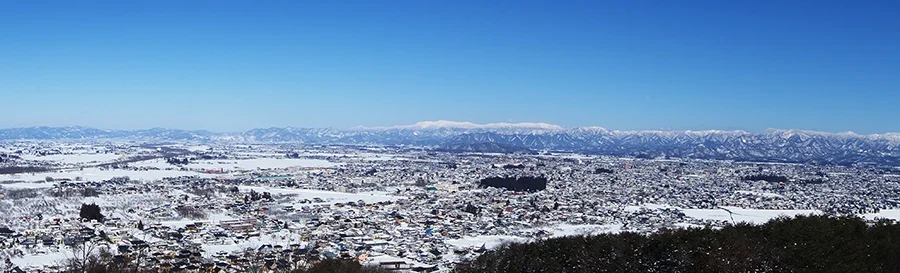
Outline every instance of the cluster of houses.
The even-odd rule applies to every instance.
[[[839,214],[864,214],[900,207],[896,197],[900,189],[900,176],[866,166],[821,166],[730,162],[705,160],[662,160],[564,155],[515,155],[439,153],[401,150],[380,151],[384,157],[336,155],[334,150],[293,153],[297,156],[326,160],[340,165],[326,170],[306,168],[272,168],[249,170],[226,176],[182,176],[150,181],[122,177],[98,181],[55,181],[37,196],[0,200],[18,208],[0,212],[8,214],[0,226],[0,262],[7,260],[21,271],[59,271],[81,246],[92,245],[112,261],[137,263],[143,267],[175,272],[245,272],[250,269],[277,271],[305,267],[325,259],[349,259],[399,272],[441,272],[474,258],[504,240],[522,242],[572,234],[558,227],[576,227],[584,233],[627,231],[644,232],[688,226],[723,226],[730,221],[688,217],[681,209],[715,209],[725,207],[776,210],[817,210]],[[483,178],[519,176],[543,177],[549,180],[546,190],[523,192],[479,186]],[[105,219],[86,220],[78,213],[81,204],[98,204]],[[747,179],[757,174],[778,174],[792,179],[778,182]],[[221,158],[228,146],[204,150]],[[294,149],[263,147],[276,153],[291,153]],[[56,257],[55,263],[34,262]],[[614,227],[605,232],[596,227]],[[818,183],[804,183],[811,177]]]

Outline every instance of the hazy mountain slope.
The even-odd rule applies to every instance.
[[[502,151],[514,147],[530,150],[549,150],[616,155],[641,155],[657,157],[676,157],[770,161],[837,163],[872,162],[900,166],[900,134],[861,135],[852,133],[827,133],[797,130],[770,130],[760,133],[737,131],[617,131],[598,127],[564,128],[550,124],[536,123],[511,124],[505,123],[480,125],[460,122],[439,121],[418,123],[414,125],[379,128],[363,128],[351,130],[342,130],[327,128],[264,128],[235,133],[218,133],[158,128],[143,130],[105,130],[83,127],[41,127],[0,129],[0,140],[115,139],[131,139],[167,141],[239,142],[262,143],[280,142],[342,144],[410,145],[452,150],[478,151],[480,146],[488,150]]]

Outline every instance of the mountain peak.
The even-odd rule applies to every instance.
[[[0,129],[0,140],[117,139],[160,141],[215,141],[249,143],[358,144],[371,145],[411,145],[423,147],[442,147],[452,150],[472,150],[497,151],[504,147],[521,147],[534,151],[561,151],[623,156],[645,155],[652,157],[671,157],[724,159],[746,161],[817,162],[845,163],[866,162],[900,166],[900,133],[889,133],[873,135],[861,135],[849,132],[829,133],[801,130],[769,130],[763,133],[709,130],[701,131],[627,131],[609,130],[599,127],[581,127],[564,129],[560,126],[543,123],[500,123],[480,124],[440,120],[422,122],[405,126],[384,127],[371,130],[347,130],[304,128],[272,128],[233,133],[213,133],[206,131],[190,131],[174,129],[124,130],[108,131],[85,127],[81,129],[48,127]]]

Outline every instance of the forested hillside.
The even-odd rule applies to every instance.
[[[747,272],[900,272],[900,225],[886,221],[870,224],[861,219],[851,217],[801,216],[793,219],[781,218],[760,226],[740,224],[718,230],[706,228],[664,231],[648,235],[629,233],[550,239],[533,243],[508,245],[486,253],[470,263],[456,267],[458,273],[519,272]]]

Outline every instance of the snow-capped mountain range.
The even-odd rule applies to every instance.
[[[471,147],[498,147],[498,145],[475,145],[485,143],[495,143],[507,148],[513,146],[536,150],[566,151],[596,154],[662,157],[676,157],[765,161],[840,163],[869,162],[900,166],[900,133],[865,135],[851,133],[829,133],[799,130],[769,130],[757,133],[742,131],[622,131],[596,127],[565,128],[547,123],[508,123],[476,124],[468,122],[432,121],[403,126],[369,128],[363,127],[347,130],[324,128],[265,128],[233,133],[219,133],[158,128],[143,130],[106,130],[84,127],[40,127],[0,129],[0,140],[111,139],[128,139],[150,141],[185,141],[263,143],[285,142],[317,144],[352,144],[411,145],[437,148],[466,146]]]
[[[414,130],[435,129],[447,128],[466,129],[530,129],[554,131],[564,130],[562,126],[544,123],[500,123],[478,124],[467,122],[461,122],[440,120],[438,121],[425,121],[416,123],[412,125],[384,127],[376,127],[370,128],[364,127],[360,127],[360,129],[410,129]]]

